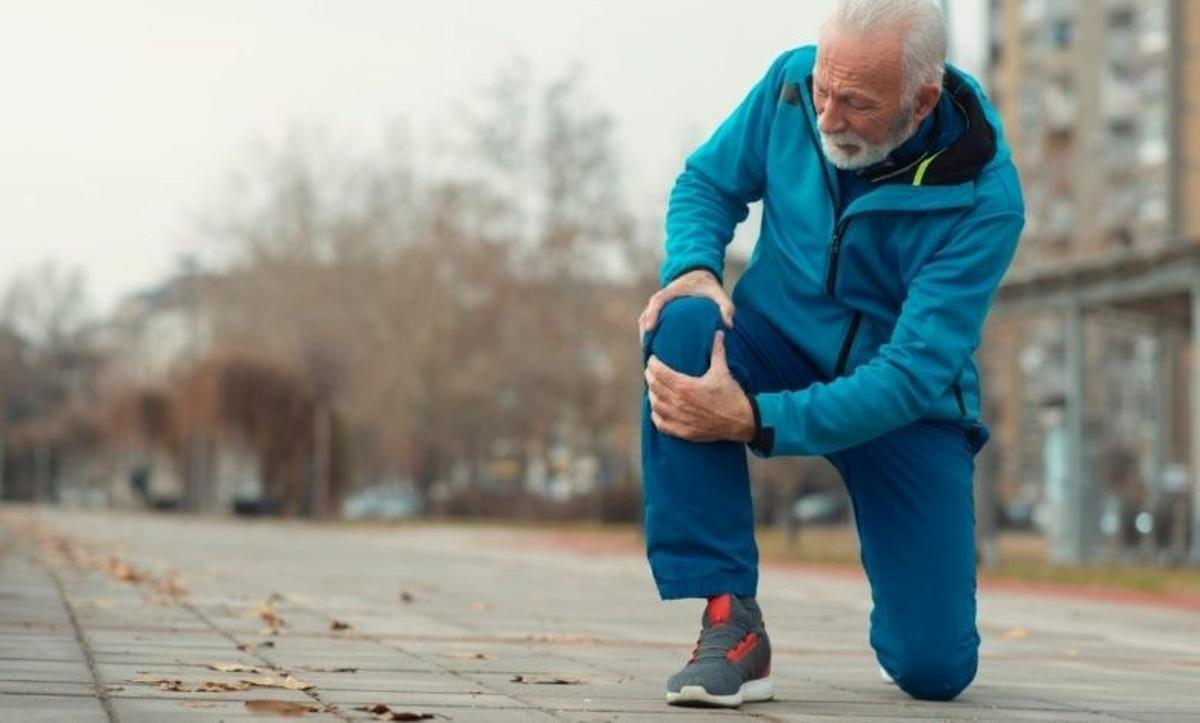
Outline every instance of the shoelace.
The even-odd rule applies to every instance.
[[[753,632],[748,626],[738,620],[732,620],[718,627],[703,628],[693,649],[689,663],[702,659],[719,658],[725,658],[727,652],[732,649]]]

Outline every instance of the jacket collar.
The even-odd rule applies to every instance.
[[[889,169],[870,180],[880,186],[853,201],[843,215],[882,210],[930,211],[968,207],[975,203],[975,180],[989,161],[994,157],[997,147],[995,130],[988,121],[979,98],[964,77],[952,67],[947,66],[942,88],[964,117],[965,125],[964,132],[947,146],[927,153],[900,169]],[[801,106],[810,127],[812,137],[831,188],[837,189],[836,171],[825,157],[817,136],[815,111],[811,95],[812,78],[810,74],[803,83],[787,83],[781,91],[780,102]]]
[[[978,97],[966,80],[953,68],[947,66],[944,77],[943,91],[962,114],[965,121],[965,127],[961,135],[947,146],[931,152],[914,162],[910,171],[899,174],[889,173],[888,183],[900,182],[915,186],[940,186],[953,185],[975,180],[986,165],[995,155],[997,147],[995,130],[988,121]]]

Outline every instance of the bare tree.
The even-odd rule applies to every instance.
[[[219,343],[254,351],[309,378],[347,422],[353,460],[363,473],[401,472],[426,489],[464,467],[473,481],[482,482],[498,446],[516,449],[559,442],[580,452],[628,456],[640,379],[632,321],[645,294],[645,279],[630,274],[637,232],[623,201],[610,117],[591,107],[574,75],[539,88],[519,64],[500,76],[494,89],[471,105],[465,161],[444,177],[418,175],[405,142],[361,152],[338,150],[322,135],[295,133],[279,149],[264,149],[242,174],[228,205],[212,218],[212,228],[236,250],[230,272],[210,289],[210,302],[217,311]]]
[[[89,319],[86,289],[82,273],[77,269],[66,269],[54,262],[49,261],[14,278],[0,300],[0,326],[9,330],[21,344],[23,361],[28,366],[29,383],[26,389],[31,416],[44,415],[73,395],[90,394],[95,368],[95,356],[86,337]]]
[[[73,425],[81,416],[67,405],[73,401],[78,406],[94,399],[98,358],[87,337],[88,309],[83,273],[49,261],[16,276],[0,297],[0,442],[6,467],[19,455],[29,461],[22,483],[23,496],[37,498],[53,494],[53,468],[56,457],[67,450],[55,448],[74,437],[92,444],[91,430],[77,436]],[[10,432],[20,444],[10,444]]]

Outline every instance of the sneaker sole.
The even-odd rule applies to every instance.
[[[736,708],[745,703],[764,702],[774,699],[774,686],[768,677],[742,683],[737,693],[729,695],[712,695],[702,686],[694,685],[682,686],[680,691],[666,693],[666,701],[669,705]]]

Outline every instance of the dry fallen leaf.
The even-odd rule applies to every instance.
[[[206,681],[196,686],[192,686],[190,691],[185,690],[184,692],[217,692],[240,691],[247,690],[250,686],[241,681],[237,682],[215,681]]]
[[[458,661],[491,661],[492,657],[485,652],[448,652],[445,657],[454,658]]]
[[[528,640],[539,642],[559,644],[594,644],[598,641],[594,636],[586,635],[572,635],[564,634],[562,635],[533,635],[527,636]]]
[[[137,676],[129,681],[139,683],[156,686],[161,690],[173,692],[226,692],[248,690],[251,685],[243,681],[236,682],[216,681],[204,681],[200,683],[184,683],[181,679],[144,676]]]
[[[245,652],[251,652],[260,647],[267,648],[274,647],[275,645],[274,641],[266,640],[259,643],[244,643],[237,646],[238,650]]]
[[[303,716],[310,712],[319,712],[320,707],[279,700],[258,699],[245,701],[244,705],[250,712],[254,713],[287,717],[298,717]]]
[[[265,622],[272,627],[281,627],[286,625],[286,621],[277,614],[269,602],[258,608],[258,616]]]
[[[1029,631],[1023,627],[1014,627],[1005,632],[1004,637],[1005,639],[1014,640],[1019,640],[1024,639],[1029,636]]]
[[[107,572],[109,576],[118,581],[136,583],[143,580],[145,577],[125,561],[115,557],[110,557],[107,562]]]
[[[377,704],[370,706],[359,706],[354,709],[374,714],[378,719],[385,721],[412,721],[429,720],[445,717],[440,715],[427,713],[404,711],[396,711],[383,704]]]
[[[512,677],[511,682],[525,684],[548,685],[575,685],[580,684],[584,681],[576,678],[570,678],[555,676],[528,676],[519,674]]]
[[[353,628],[350,624],[340,620],[334,619],[330,625],[330,629],[334,631],[347,630]]]
[[[412,603],[415,599],[413,595],[407,591],[401,591],[399,595],[400,602],[405,603]]]
[[[158,685],[169,684],[182,685],[182,679],[165,678],[139,674],[133,678],[128,682],[140,683],[150,685]]]
[[[307,671],[314,672],[341,673],[354,673],[358,672],[359,668],[353,667],[324,667],[302,666],[302,669]]]
[[[188,589],[174,576],[169,576],[160,583],[160,589],[162,593],[170,597],[181,597],[188,594]]]
[[[262,676],[242,678],[241,682],[254,686],[261,687],[273,687],[284,688],[292,690],[307,690],[315,687],[311,684],[297,679],[289,674],[281,678],[273,676]]]
[[[261,671],[258,667],[241,663],[214,663],[207,666],[209,669],[221,672],[239,672],[260,673]]]
[[[390,712],[390,708],[383,704],[376,704],[369,706],[360,706],[355,708],[355,710],[359,710],[377,715],[381,715]]]

